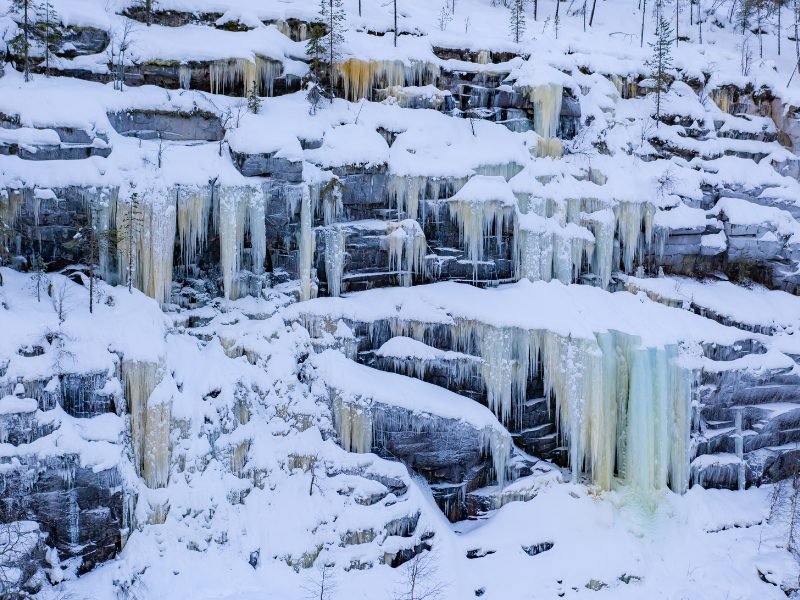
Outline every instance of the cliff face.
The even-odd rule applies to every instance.
[[[0,72],[0,366],[0,519],[23,550],[1,560],[3,594],[49,593],[57,588],[94,597],[159,595],[172,588],[220,596],[227,589],[217,561],[250,587],[288,598],[307,573],[335,574],[346,593],[361,594],[366,583],[391,596],[390,581],[432,555],[453,584],[445,594],[518,598],[525,587],[506,581],[540,553],[558,576],[535,576],[543,591],[658,589],[674,575],[619,558],[592,568],[564,566],[596,554],[637,554],[656,534],[627,513],[630,503],[677,534],[663,542],[664,551],[680,558],[687,543],[702,545],[715,559],[729,555],[729,542],[708,541],[707,532],[749,527],[731,571],[756,570],[760,578],[739,582],[720,570],[693,584],[701,591],[738,583],[751,593],[792,592],[794,565],[786,551],[764,558],[755,539],[783,536],[775,519],[762,522],[768,485],[796,476],[800,422],[797,329],[800,323],[799,97],[782,83],[791,58],[770,54],[757,73],[742,74],[738,36],[717,7],[690,7],[692,33],[678,45],[662,91],[650,76],[647,45],[618,37],[620,26],[639,31],[634,2],[619,2],[587,30],[572,10],[515,44],[505,39],[507,9],[464,0],[457,27],[422,2],[403,9],[396,41],[388,7],[349,7],[338,59],[320,81],[335,97],[310,104],[308,39],[318,14],[300,2],[254,7],[236,2],[160,3],[151,14],[142,6],[89,7],[59,0],[58,43],[30,48],[31,82],[23,81],[24,56],[11,44]],[[605,509],[626,520],[625,534],[606,524]],[[673,515],[702,510],[703,519],[675,525]],[[573,533],[583,527],[599,539],[585,544]],[[1,18],[3,28],[19,33],[19,19]],[[541,515],[562,515],[555,526]]]

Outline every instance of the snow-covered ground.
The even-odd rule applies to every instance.
[[[346,28],[339,69],[345,97],[323,103],[313,116],[304,91],[263,98],[257,115],[234,95],[151,85],[113,87],[107,51],[53,59],[54,74],[27,81],[9,64],[0,80],[0,149],[0,189],[0,224],[16,219],[23,190],[30,192],[38,225],[39,206],[61,206],[70,187],[104,200],[94,226],[102,233],[117,231],[133,198],[144,201],[148,234],[135,242],[140,262],[128,275],[144,293],[121,286],[124,254],[101,258],[102,281],[90,315],[86,278],[49,274],[37,303],[34,276],[0,267],[0,460],[4,481],[30,463],[78,456],[78,468],[107,477],[125,496],[117,528],[124,546],[117,556],[78,577],[79,562],[48,553],[48,581],[39,598],[364,599],[692,598],[704,600],[782,598],[799,592],[790,492],[771,483],[734,491],[693,486],[705,470],[734,468],[744,488],[744,448],[726,448],[695,458],[694,451],[722,433],[741,439],[762,434],[766,423],[787,423],[763,451],[792,451],[800,334],[800,223],[796,115],[800,92],[791,33],[795,18],[789,5],[758,34],[743,35],[729,20],[730,3],[703,1],[699,25],[695,5],[681,1],[680,34],[658,125],[646,81],[654,23],[635,0],[599,0],[591,28],[579,0],[564,2],[538,0],[538,21],[527,6],[527,30],[518,44],[510,40],[507,8],[490,0],[454,0],[455,11],[442,21],[447,3],[397,0],[397,45],[392,2],[345,0]],[[214,92],[270,86],[308,75],[306,44],[289,38],[290,20],[314,21],[318,6],[309,0],[157,0],[157,11],[195,12],[200,22],[174,27],[130,21],[128,1],[52,0],[63,24],[108,31],[113,48],[133,22],[127,68],[149,65],[179,73],[181,88],[206,75]],[[485,501],[476,518],[450,523],[436,503],[448,483],[431,483],[398,460],[370,453],[376,440],[396,433],[443,438],[460,452],[492,464],[471,502]],[[493,93],[515,94],[535,107],[530,125],[519,128],[439,110],[454,94],[435,85],[440,78],[496,82]],[[572,461],[564,470],[515,448],[507,428],[528,402],[528,374],[540,375],[560,430],[549,435]],[[702,376],[772,386],[775,398],[752,400],[759,410],[728,423],[728,412],[699,430],[699,407],[689,401]],[[352,231],[379,231],[400,286],[352,293],[343,250]],[[320,186],[351,174],[384,177],[388,198],[357,191],[395,220],[344,222],[342,206],[321,206]],[[139,139],[117,132],[119,115],[141,112],[221,119],[225,131],[191,139]],[[205,251],[209,237],[219,247],[219,264],[198,308],[173,304],[174,269]],[[291,225],[268,242],[296,251],[296,279],[262,288],[267,246],[268,195],[276,194]],[[409,285],[455,261],[477,282],[479,270],[492,262],[489,246],[496,243],[513,276],[490,290],[455,282]],[[244,175],[243,160],[264,158],[299,173],[297,197],[270,189],[273,174]],[[771,264],[772,288],[730,281],[721,258]],[[83,404],[63,408],[69,377],[92,378],[91,400],[106,409],[86,418]],[[455,226],[461,248],[431,247],[426,226],[433,221]],[[576,136],[558,141],[563,95],[581,107]],[[334,298],[316,298],[314,228],[324,245],[325,290]],[[397,375],[353,361],[365,338],[377,360],[395,361]],[[762,85],[772,100],[766,115],[730,106],[755,102]],[[238,292],[246,259],[259,286],[255,297]],[[70,545],[80,547],[80,501],[72,499]],[[445,373],[458,393],[420,379],[432,367]],[[16,26],[0,0],[0,33],[10,37]],[[462,394],[465,381],[487,396],[485,407]],[[630,393],[631,417],[618,416],[618,398]],[[410,571],[422,568],[416,596],[408,596]],[[85,143],[64,141],[64,129],[85,132]],[[705,258],[693,280],[685,255]],[[78,145],[87,152],[81,161],[60,157]],[[658,261],[685,276],[659,276]],[[381,80],[392,84],[381,98],[373,89]],[[30,440],[8,437],[23,426]],[[468,50],[473,62],[450,56]],[[31,160],[52,151],[58,160]],[[325,575],[330,596],[317,589]]]

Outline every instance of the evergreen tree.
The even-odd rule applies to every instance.
[[[148,27],[152,25],[153,20],[154,6],[156,4],[156,0],[140,0],[139,3],[140,7],[144,13],[145,18],[145,22]]]
[[[512,0],[510,7],[510,29],[512,37],[516,43],[519,43],[526,30],[525,7],[525,0]]]
[[[51,0],[42,0],[41,4],[37,7],[36,12],[35,36],[42,46],[44,51],[45,61],[45,74],[49,77],[51,55],[58,50],[63,36],[57,13],[53,7]]]
[[[657,127],[661,116],[661,107],[662,93],[666,91],[669,80],[667,71],[671,68],[672,64],[671,46],[673,33],[667,19],[660,13],[656,28],[656,37],[655,41],[649,44],[652,50],[652,55],[645,64],[650,70],[654,85],[656,96],[656,108],[655,117]]]
[[[306,47],[307,53],[310,59],[309,80],[309,84],[307,87],[307,99],[310,104],[310,113],[315,114],[319,103],[322,97],[321,77],[325,69],[325,50],[322,44],[322,40],[325,35],[325,29],[323,25],[319,23],[314,23],[311,26]]]
[[[31,278],[31,283],[36,292],[37,302],[41,302],[41,295],[42,291],[47,289],[49,282],[46,270],[46,264],[40,255],[37,255],[33,262],[33,272]]]
[[[116,245],[126,263],[125,270],[125,279],[129,293],[132,292],[133,281],[135,273],[136,257],[136,241],[140,238],[144,224],[144,216],[143,209],[138,192],[131,192],[130,200],[121,219],[118,218]]]
[[[341,59],[341,48],[344,42],[344,25],[345,15],[342,0],[321,0],[320,9],[320,17],[325,27],[325,33],[320,39],[320,44],[328,72],[328,80],[331,91],[335,90],[336,76],[336,63]],[[332,103],[334,94],[331,92],[331,101]]]
[[[735,23],[737,27],[741,29],[742,34],[745,35],[748,31],[752,29],[756,15],[756,0],[739,0],[735,16]]]
[[[34,38],[33,27],[33,19],[35,12],[35,6],[32,0],[11,0],[11,12],[21,29],[17,36],[11,40],[11,45],[14,53],[17,57],[22,56],[22,69],[26,83],[30,80],[30,57],[31,45]]]

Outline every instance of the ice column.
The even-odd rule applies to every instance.
[[[134,280],[135,286],[146,294],[162,303],[168,302],[171,290],[174,248],[176,233],[176,219],[174,197],[169,190],[152,190],[142,194],[141,211],[141,221],[134,236],[135,265]],[[123,283],[127,283],[127,269],[121,269]],[[119,218],[117,224],[119,228]]]
[[[143,477],[148,487],[153,488],[166,487],[169,475],[170,449],[170,426],[172,394],[172,384],[165,380],[163,369],[158,363],[139,361],[124,361],[122,367],[130,420],[133,461],[139,475]]]
[[[184,265],[187,269],[194,261],[198,252],[202,251],[205,246],[209,225],[209,216],[211,211],[213,190],[208,186],[182,186],[177,188],[176,194],[177,198],[177,220],[178,236]]]
[[[427,249],[427,244],[423,230],[416,220],[407,219],[398,223],[390,223],[387,229],[388,233],[384,239],[384,244],[389,256],[389,270],[397,271],[400,285],[407,287],[412,285],[413,275],[422,273],[424,269],[424,261]]]
[[[245,240],[245,231],[249,231],[251,240],[251,259],[253,270],[257,275],[263,272],[263,264],[266,254],[265,211],[263,193],[257,188],[249,186],[223,187],[219,191],[219,219],[218,226],[220,242],[220,259],[225,297],[229,299],[235,299],[239,296],[238,281],[237,277],[241,266]]]
[[[311,299],[315,294],[312,278],[312,266],[315,248],[315,238],[312,223],[311,191],[309,187],[305,186],[302,194],[300,210],[300,227],[298,237],[298,245],[299,249],[298,266],[300,282],[300,301]]]
[[[323,229],[323,233],[325,242],[325,249],[324,253],[326,278],[328,287],[328,292],[330,296],[338,297],[341,293],[341,285],[343,276],[347,235],[346,231],[342,227],[334,226]]]
[[[450,200],[448,204],[451,220],[458,224],[461,239],[465,246],[467,258],[473,265],[474,275],[477,275],[477,264],[485,258],[485,239],[490,236],[494,236],[501,240],[504,231],[514,225],[515,215],[514,209],[497,200],[472,201],[464,200]]]

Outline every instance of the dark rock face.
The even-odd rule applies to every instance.
[[[61,44],[56,54],[66,58],[72,58],[82,55],[97,54],[103,52],[108,46],[110,39],[109,33],[101,29],[90,27],[69,26],[64,28],[62,34]]]
[[[462,420],[447,418],[431,414],[416,414],[411,410],[383,404],[373,399],[368,408],[372,425],[372,452],[391,460],[398,460],[424,477],[430,484],[435,499],[447,517],[453,521],[464,519],[469,515],[466,499],[467,493],[490,483],[495,477],[482,432]]]
[[[397,458],[416,471],[424,475],[429,482],[465,483],[470,490],[486,483],[488,467],[480,434],[471,426],[461,421],[436,417],[426,417],[419,431],[412,430],[408,412],[398,408],[378,405],[373,411],[373,446],[377,453]]]
[[[278,181],[282,181],[290,183],[302,183],[303,168],[302,161],[293,161],[283,158],[277,157],[272,153],[249,154],[232,151],[231,155],[238,170],[246,177],[262,176],[271,177]]]
[[[19,465],[8,465],[0,498],[0,520],[5,523],[20,520],[35,520],[47,535],[46,544],[58,548],[61,558],[82,557],[81,573],[91,570],[95,565],[113,557],[121,544],[121,530],[123,526],[123,496],[120,478],[116,468],[95,473],[89,468],[80,468],[80,456],[68,454],[41,459],[31,456],[22,456]]]
[[[755,372],[751,370],[729,370],[716,373],[704,372],[698,390],[699,408],[696,453],[700,457],[692,467],[692,480],[704,486],[737,489],[741,468],[746,486],[782,479],[796,463],[794,446],[800,441],[800,377],[790,368],[774,368]],[[722,454],[731,458],[716,463],[705,454]],[[741,438],[741,456],[737,455],[737,438]]]
[[[109,113],[108,117],[111,124],[117,132],[123,135],[145,139],[156,139],[160,136],[169,140],[191,140],[218,141],[224,139],[225,131],[219,116],[201,111],[197,111],[189,113],[165,111],[139,110]]]
[[[75,241],[75,235],[88,224],[91,218],[87,199],[93,195],[93,191],[75,187],[53,190],[54,196],[36,197],[36,190],[26,189],[19,191],[12,190],[9,195],[22,194],[19,210],[13,234],[11,247],[14,254],[31,261],[34,255],[41,256],[52,271],[69,264],[81,262],[81,249]]]

